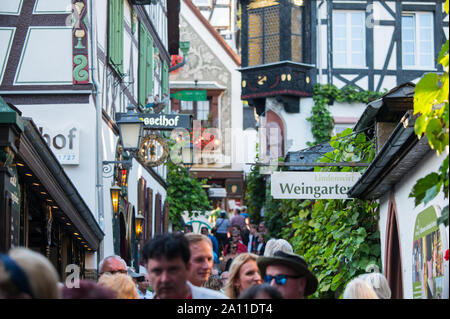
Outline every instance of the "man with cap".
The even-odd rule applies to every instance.
[[[127,269],[128,271],[128,275],[132,278],[135,283],[137,287],[137,291],[139,295],[140,299],[151,299],[153,298],[153,294],[149,289],[150,284],[148,274],[144,267],[140,266],[139,267],[140,273],[138,273],[134,272],[132,268],[128,267]]]
[[[282,251],[276,251],[273,256],[265,257],[262,256],[257,258],[257,263],[265,282],[277,288],[281,293],[285,299],[302,299],[314,293],[318,286],[318,282],[315,276],[308,269],[307,264],[303,258],[296,254],[286,253]]]

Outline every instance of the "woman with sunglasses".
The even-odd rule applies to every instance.
[[[257,255],[250,253],[242,253],[235,257],[231,265],[229,273],[229,279],[227,283],[225,288],[225,292],[228,297],[232,299],[238,298],[240,294],[246,290],[254,285],[258,285],[262,283],[262,278],[259,271],[256,261],[258,257]]]

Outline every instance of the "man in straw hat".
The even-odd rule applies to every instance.
[[[281,293],[285,299],[302,299],[314,293],[318,286],[318,282],[315,276],[308,269],[307,264],[303,258],[295,254],[287,253],[280,251],[276,251],[273,256],[265,257],[262,256],[257,259],[257,263],[265,282],[277,288]]]

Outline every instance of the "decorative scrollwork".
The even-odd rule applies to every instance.
[[[112,163],[105,164],[104,162],[103,167],[103,177],[106,178],[112,177],[114,174],[114,164]]]

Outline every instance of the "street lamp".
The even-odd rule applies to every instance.
[[[135,217],[135,224],[136,230],[135,228],[136,233],[136,237],[139,241],[143,231],[143,227],[144,219],[145,219],[141,212],[142,211],[138,211],[138,213]]]
[[[140,145],[140,140],[142,133],[143,127],[143,123],[140,119],[138,113],[134,111],[135,107],[131,103],[127,107],[127,113],[117,113],[116,116],[117,120],[116,122],[119,127],[119,131],[122,144],[124,150],[129,151],[133,153],[139,149]]]
[[[117,183],[113,183],[115,184],[110,188],[111,198],[113,209],[114,216],[116,216],[118,211],[119,196],[120,190],[121,192],[121,187],[118,186]]]
[[[116,124],[118,125],[120,138],[122,145],[123,151],[126,151],[134,155],[137,153],[140,147],[140,140],[142,135],[143,125],[143,121],[139,119],[139,114],[133,110],[136,108],[131,104],[129,104],[126,113],[116,113]],[[129,168],[132,164],[132,158],[127,160],[117,161],[103,161],[104,168],[104,172],[106,172],[105,168],[110,164],[121,164],[125,167]]]

